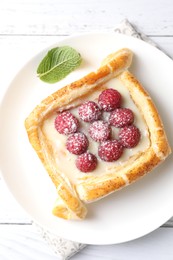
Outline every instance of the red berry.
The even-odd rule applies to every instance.
[[[111,112],[109,119],[110,124],[114,126],[120,128],[118,127],[122,127],[132,124],[134,120],[134,116],[132,111],[130,109],[126,108],[120,108],[118,109],[117,109]]]
[[[95,102],[91,101],[88,101],[84,103],[80,106],[78,111],[80,119],[81,119],[86,122],[92,122],[99,119],[101,116],[101,112],[98,106]]]
[[[66,145],[67,150],[73,154],[78,155],[82,154],[83,153],[87,150],[89,143],[87,138],[85,134],[81,133],[75,133],[71,135],[70,135],[67,140]]]
[[[79,122],[77,118],[74,115],[67,111],[66,111],[64,112],[63,112],[57,115],[57,116],[55,120],[55,127],[57,131],[61,134],[70,135],[68,134],[74,133],[76,132],[79,126]]]
[[[110,138],[111,134],[111,128],[108,123],[100,120],[101,121],[96,121],[91,124],[89,128],[89,133],[92,139],[97,142],[105,141]]]
[[[99,96],[98,102],[100,106],[103,110],[108,112],[120,107],[121,101],[121,95],[117,90],[113,89],[107,89],[103,91]]]
[[[118,160],[121,156],[123,152],[123,148],[121,144],[118,140],[107,140],[109,141],[102,142],[99,147],[98,152],[99,157],[104,161],[111,162]]]
[[[126,126],[120,130],[119,134],[119,138],[123,146],[127,148],[131,148],[135,147],[138,143],[140,139],[140,133],[139,129],[135,126],[133,125],[129,125],[131,126]]]
[[[80,171],[85,172],[90,172],[94,170],[95,170],[95,169],[97,165],[97,160],[96,156],[88,152],[84,153],[78,156],[77,160],[76,161],[76,166]]]

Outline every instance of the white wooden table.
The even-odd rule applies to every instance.
[[[31,57],[48,45],[58,41],[63,38],[75,33],[98,31],[112,31],[121,20],[127,18],[141,30],[150,37],[164,49],[173,58],[173,0],[130,0],[132,1],[124,0],[119,1],[109,0],[86,0],[88,1],[77,0],[0,0],[0,100],[11,79],[22,65]],[[35,260],[39,259],[46,260],[55,260],[57,257],[46,244],[31,224],[31,219],[26,214],[18,205],[7,189],[1,178],[0,180],[0,260]],[[152,233],[144,237],[131,242],[118,245],[102,246],[89,246],[82,251],[72,259],[82,259],[86,260],[105,259],[123,260],[130,259],[142,259],[173,260],[173,218]]]

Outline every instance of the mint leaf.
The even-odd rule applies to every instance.
[[[67,76],[67,75],[78,67],[79,67],[82,61],[81,55],[74,49],[68,46],[61,46],[63,47],[58,47],[51,49],[43,59],[39,65],[37,69],[37,73],[40,79],[48,83],[54,83],[59,81]]]

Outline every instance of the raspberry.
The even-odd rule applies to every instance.
[[[108,112],[120,107],[121,101],[121,95],[117,90],[113,89],[107,89],[103,91],[99,96],[98,102],[100,106],[103,110]]]
[[[75,133],[71,135],[70,135],[67,140],[66,145],[67,150],[73,154],[78,155],[82,154],[83,153],[87,150],[89,143],[87,137],[86,138],[85,134],[81,133]]]
[[[86,122],[92,122],[99,119],[101,116],[101,112],[98,106],[95,102],[91,101],[88,101],[84,103],[80,106],[78,111],[80,119],[81,119]]]
[[[109,141],[102,142],[99,147],[98,150],[98,154],[100,158],[104,161],[111,162],[118,160],[121,156],[123,152],[123,148],[121,144],[118,140],[111,140],[113,141],[107,140]]]
[[[134,120],[134,116],[132,111],[130,109],[126,108],[120,108],[118,109],[117,109],[111,112],[109,119],[110,124],[114,126],[120,128],[118,127],[122,127],[132,124]]]
[[[91,124],[89,128],[89,133],[92,139],[97,142],[105,141],[110,138],[111,134],[111,128],[108,123],[100,120],[101,121],[96,121]]]
[[[135,126],[133,125],[129,125],[131,126],[127,126],[121,129],[119,133],[119,138],[123,146],[127,148],[131,148],[135,147],[138,143],[140,139],[140,133],[139,129]]]
[[[85,172],[90,172],[94,170],[95,170],[95,169],[97,165],[97,160],[96,156],[88,152],[84,153],[78,156],[77,160],[76,161],[76,166],[80,171]]]
[[[55,120],[55,127],[57,131],[61,134],[70,135],[68,134],[74,133],[76,132],[79,126],[79,122],[77,118],[74,115],[67,111],[66,111],[64,112],[63,112],[57,115],[57,116]]]

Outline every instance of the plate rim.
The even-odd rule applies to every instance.
[[[148,43],[145,42],[140,39],[137,39],[131,36],[128,36],[120,34],[113,32],[105,32],[101,33],[97,32],[90,32],[92,33],[88,33],[76,34],[71,36],[67,36],[67,37],[59,41],[53,43],[34,55],[26,62],[21,67],[13,78],[8,86],[4,92],[0,103],[0,116],[1,114],[2,107],[13,83],[20,74],[22,69],[26,67],[30,63],[38,56],[42,55],[41,54],[49,49],[56,44],[64,44],[62,43],[68,41],[71,39],[75,39],[82,36],[90,36],[98,34],[101,35],[114,35],[115,37],[119,37],[128,39],[132,39],[136,41],[140,41],[142,44],[147,45],[151,48],[152,48],[158,51],[162,55],[172,62],[172,59],[164,54],[161,50],[157,49],[153,46],[152,46]],[[130,239],[118,242],[112,242],[108,241],[108,243],[104,242],[95,242],[90,244],[105,245],[112,244],[112,243],[116,244],[129,241],[143,236],[151,232],[160,226],[161,225],[157,225],[152,228],[154,229],[147,230],[141,234],[138,234],[136,237],[135,235]],[[3,180],[6,186],[10,192],[17,202],[22,208],[38,225],[40,225],[38,222],[18,200],[10,188],[8,184],[5,179],[4,173],[1,169],[1,158],[0,161],[0,172]],[[165,215],[165,221],[172,217],[172,213],[171,212],[171,216],[167,217]],[[86,243],[89,241],[79,241],[78,242],[82,243]],[[49,230],[52,232],[52,229]],[[66,237],[66,239],[70,239],[68,238]],[[48,229],[47,227],[44,228]]]

